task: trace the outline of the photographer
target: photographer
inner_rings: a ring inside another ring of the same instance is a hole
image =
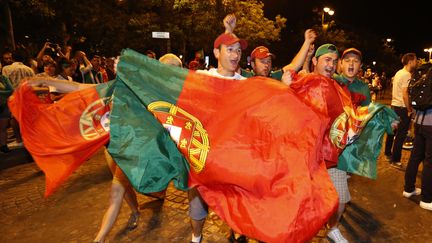
[[[43,72],[44,70],[43,71],[44,64],[53,60],[54,60],[52,56],[53,55],[60,58],[64,57],[68,59],[67,55],[63,54],[61,47],[57,44],[52,43],[48,41],[47,41],[39,52],[36,58],[36,60],[38,64],[38,68],[39,72]],[[51,55],[45,53],[50,52],[51,52]]]

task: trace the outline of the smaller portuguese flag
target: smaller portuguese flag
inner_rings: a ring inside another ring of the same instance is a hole
[[[29,81],[24,81],[9,99],[9,106],[13,115],[18,121],[25,146],[37,164],[46,175],[46,185],[45,196],[52,194],[70,175],[73,171],[89,158],[109,140],[109,113],[113,82],[103,84],[67,94],[56,103],[45,103],[37,97]]]

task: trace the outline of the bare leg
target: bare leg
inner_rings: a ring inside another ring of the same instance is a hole
[[[138,206],[137,197],[135,191],[130,187],[128,187],[125,192],[124,197],[124,198],[126,201],[132,212],[133,213],[139,213]]]
[[[124,197],[124,198],[126,201],[131,210],[131,213],[128,221],[127,228],[128,230],[132,230],[136,228],[138,225],[138,224],[140,213],[138,208],[138,204],[136,194],[135,192],[130,185],[129,185],[126,190]]]
[[[110,204],[103,218],[103,220],[99,231],[94,241],[97,242],[103,243],[107,235],[112,228],[113,225],[119,213],[122,203],[123,198],[125,194],[125,189],[121,184],[117,183],[112,183],[111,189]]]

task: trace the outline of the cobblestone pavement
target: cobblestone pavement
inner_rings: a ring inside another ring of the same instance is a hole
[[[16,149],[8,154],[0,154],[0,242],[69,242],[74,243],[91,242],[97,231],[103,215],[108,205],[111,176],[104,160],[103,153],[99,152],[77,170],[57,192],[47,199],[43,198],[44,188],[44,176],[24,149]],[[341,223],[341,232],[352,242],[432,242],[432,233],[429,228],[432,223],[432,212],[422,209],[418,205],[420,198],[406,199],[402,197],[404,171],[390,167],[381,154],[378,163],[378,180],[372,180],[353,175],[349,180],[352,201],[348,206]],[[125,228],[130,211],[125,203],[115,224],[108,238],[108,242],[189,242],[191,231],[187,214],[188,206],[186,193],[169,186],[164,202],[142,195],[138,196],[141,213],[138,228],[129,232]],[[217,215],[211,213],[205,225],[203,242],[227,242],[229,227],[220,220]],[[322,230],[311,242],[328,242]],[[404,150],[402,163],[406,166],[410,151]]]

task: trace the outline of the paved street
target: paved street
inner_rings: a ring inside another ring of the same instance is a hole
[[[0,154],[0,242],[77,242],[91,242],[97,231],[105,210],[108,206],[111,177],[101,150],[77,170],[61,188],[48,199],[43,199],[44,187],[44,176],[24,149],[17,149],[8,154]],[[353,175],[349,180],[352,200],[343,217],[341,231],[352,242],[432,242],[432,232],[429,228],[432,224],[432,213],[418,207],[420,197],[406,199],[402,197],[404,172],[390,166],[381,153],[378,164],[378,180],[372,180]],[[170,186],[165,201],[159,201],[143,195],[139,195],[141,215],[138,228],[129,232],[125,228],[130,211],[125,203],[113,229],[108,238],[108,242],[189,242],[191,231],[187,214],[188,205],[186,193],[177,190]],[[228,227],[212,212],[205,225],[204,242],[227,242]],[[406,166],[410,151],[404,150],[402,163]],[[312,242],[328,242],[320,233]]]

